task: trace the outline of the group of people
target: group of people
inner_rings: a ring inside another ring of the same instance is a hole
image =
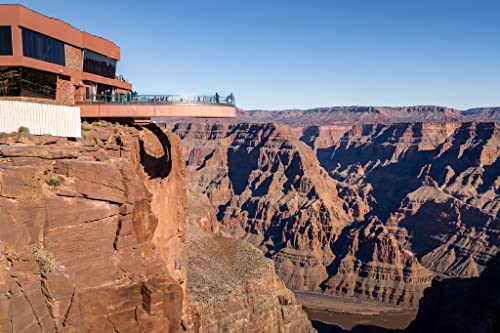
[[[114,95],[101,93],[99,96],[99,102],[131,102],[133,103],[146,102],[157,104],[170,103],[175,103],[176,101],[182,103],[200,103],[223,104],[229,104],[233,105],[235,101],[234,96],[232,93],[228,95],[222,100],[218,92],[217,92],[212,96],[202,96],[192,97],[186,96],[180,97],[176,100],[175,96],[153,96],[146,99],[139,99],[138,96],[115,94]]]
[[[230,93],[224,100],[225,103],[230,104],[234,104],[234,97],[233,93]],[[220,104],[220,96],[216,91],[215,98],[215,102],[216,104]]]
[[[151,101],[155,103],[168,103],[169,101],[169,96],[156,96],[152,98]]]

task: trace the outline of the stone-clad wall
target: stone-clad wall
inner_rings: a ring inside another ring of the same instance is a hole
[[[75,79],[65,76],[58,76],[57,80],[56,101],[57,103],[65,105],[74,105],[75,100],[74,99],[74,85],[73,80]]]
[[[65,57],[66,67],[79,71],[82,71],[83,67],[83,51],[80,49],[67,44],[65,44]]]
[[[57,82],[57,88],[56,99],[58,103],[69,105],[73,105],[75,101],[74,97],[75,93],[75,89],[81,82],[75,82],[75,79],[73,77],[69,78],[61,76],[59,76]],[[76,71],[83,71],[83,51],[80,49],[70,45],[65,44],[65,59],[66,67],[70,68]]]

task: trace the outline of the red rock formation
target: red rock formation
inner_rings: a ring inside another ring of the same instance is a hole
[[[375,125],[356,126],[331,146],[316,149],[319,161],[335,179],[369,189],[366,197],[371,198],[372,213],[379,217],[398,238],[405,248],[414,252],[424,265],[439,274],[463,277],[477,276],[487,262],[498,250],[500,196],[497,191],[500,185],[499,162],[500,129],[496,123],[422,123],[424,124]]]
[[[193,190],[205,193],[215,207],[220,207],[218,213],[222,232],[251,242],[267,252],[275,261],[279,274],[289,287],[311,290],[318,289],[321,281],[327,277],[326,266],[334,259],[329,246],[346,224],[362,214],[364,207],[359,205],[354,194],[352,207],[338,196],[335,183],[318,164],[311,150],[292,135],[285,126],[268,125],[264,126],[243,124],[234,126],[194,124],[188,127],[176,127],[176,132],[183,138],[189,165],[188,179]]]
[[[373,216],[367,225],[354,225],[346,229],[342,236],[333,246],[334,252],[338,255],[330,268],[331,277],[324,282],[323,289],[326,294],[344,295],[377,300],[389,303],[417,305],[424,289],[430,286],[434,274],[422,266],[414,254],[404,248],[377,218]]]
[[[496,123],[438,123],[426,122],[386,125],[332,125],[290,129],[284,125],[268,124],[178,124],[172,128],[181,136],[187,159],[189,186],[195,191],[205,193],[216,208],[222,232],[258,245],[275,262],[278,273],[290,288],[366,297],[414,307],[433,275],[469,277],[478,275],[498,249],[499,245],[499,128]],[[438,108],[433,110],[439,114],[448,112]],[[409,112],[426,112],[430,110],[418,109]]]
[[[23,135],[1,136],[0,152],[0,332],[70,332],[177,332],[182,330],[183,311],[187,325],[189,312],[185,302],[186,258],[183,242],[185,217],[184,164],[179,156],[178,143],[172,134],[163,132],[153,126],[148,128],[113,127],[98,127],[84,132],[86,139],[76,141]]]

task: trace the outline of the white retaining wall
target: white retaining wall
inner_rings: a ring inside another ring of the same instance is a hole
[[[8,133],[17,131],[19,127],[23,126],[28,128],[31,134],[41,135],[46,134],[63,137],[81,137],[81,128],[80,107],[75,107],[44,104],[18,101],[0,100],[0,132],[6,132]]]

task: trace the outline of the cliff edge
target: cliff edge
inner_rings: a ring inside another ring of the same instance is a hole
[[[0,143],[0,332],[178,332],[183,330],[189,314],[186,298],[186,278],[187,258],[184,246],[185,230],[185,207],[184,166],[175,136],[156,127],[135,128],[96,123],[85,127],[84,139],[78,140],[38,137],[22,134],[1,135]]]

